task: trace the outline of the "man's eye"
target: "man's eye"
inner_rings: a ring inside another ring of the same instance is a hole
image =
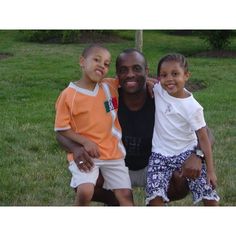
[[[140,72],[142,69],[142,67],[138,66],[134,66],[134,68],[133,68],[135,72]]]
[[[120,74],[123,74],[127,72],[127,69],[125,68],[120,68],[119,71]]]

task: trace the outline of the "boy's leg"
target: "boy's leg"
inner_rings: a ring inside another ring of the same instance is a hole
[[[76,196],[75,205],[78,206],[89,206],[90,203],[94,192],[94,185],[91,183],[85,183],[83,184],[82,184],[77,187]]]
[[[94,193],[92,199],[92,201],[99,202],[101,202],[109,206],[119,206],[119,203],[115,196],[115,195],[111,190],[103,189],[104,179],[100,171],[99,170],[99,175],[94,189]]]
[[[103,186],[107,189],[112,189],[120,205],[125,206],[132,206],[133,204],[133,198],[130,179],[128,169],[125,165],[124,159],[121,159],[117,160],[99,161],[99,163],[100,169],[105,181]]]
[[[113,191],[115,195],[119,202],[120,206],[133,206],[134,204],[133,199],[133,195],[131,190],[129,189],[114,189]]]

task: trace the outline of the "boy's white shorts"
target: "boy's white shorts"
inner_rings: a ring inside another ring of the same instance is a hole
[[[111,189],[109,190],[118,189],[131,189],[131,183],[129,175],[128,169],[125,165],[124,159],[112,160],[105,160],[93,159],[94,165],[93,169],[89,172],[81,172],[74,161],[69,162],[69,169],[72,175],[72,177],[70,185],[71,187],[75,188],[82,184],[87,183],[91,183],[95,185],[99,174],[99,168],[101,172],[104,179],[104,183],[103,187],[106,189]]]

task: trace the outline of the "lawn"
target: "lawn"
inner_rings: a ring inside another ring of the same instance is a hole
[[[64,152],[59,147],[56,141],[53,129],[54,123],[54,105],[57,97],[62,89],[71,81],[78,80],[80,73],[78,62],[79,56],[85,44],[44,44],[21,42],[16,39],[17,31],[0,31],[0,53],[9,53],[8,57],[0,59],[0,99],[1,115],[0,124],[2,128],[0,135],[0,171],[1,175],[0,182],[0,206],[68,206],[73,205],[74,193],[69,186],[70,177]],[[161,56],[169,52],[180,52],[188,56],[192,75],[191,81],[205,83],[206,88],[193,93],[199,102],[204,106],[205,118],[215,137],[214,158],[218,180],[218,192],[221,198],[220,205],[225,206],[236,206],[236,115],[236,80],[236,58],[208,58],[195,56],[197,52],[206,51],[207,47],[202,40],[195,36],[175,36],[159,31],[144,31],[144,53],[147,57],[150,68],[150,74],[155,75],[156,65]],[[115,58],[121,50],[134,46],[134,40],[127,40],[119,42],[105,44],[112,53],[113,61],[109,75],[114,76],[114,64]],[[144,195],[142,189],[134,189],[136,205],[144,205]],[[171,204],[172,205],[191,205],[191,195],[185,199]],[[134,31],[123,31],[118,34],[128,38],[132,38]],[[229,50],[236,51],[236,38],[233,38]]]

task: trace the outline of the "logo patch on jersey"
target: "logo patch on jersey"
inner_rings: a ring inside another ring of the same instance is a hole
[[[107,113],[118,108],[118,104],[117,99],[118,98],[114,97],[104,102],[104,105]]]

